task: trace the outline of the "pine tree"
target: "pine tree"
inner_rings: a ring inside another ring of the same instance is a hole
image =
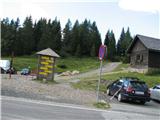
[[[10,27],[9,19],[7,17],[5,20],[4,18],[1,22],[1,52],[2,50],[1,54],[4,55],[9,55],[11,51],[10,48],[11,47],[10,38],[11,34],[9,29]]]
[[[51,28],[51,36],[52,38],[51,47],[55,52],[60,53],[61,48],[62,44],[61,35],[61,27],[60,22],[59,20],[58,22],[56,17],[54,21],[52,21]]]
[[[5,19],[3,19],[1,23],[2,33],[1,32],[2,42],[1,40],[2,44],[1,42],[2,50],[2,55],[11,55],[13,51],[14,52],[15,52],[15,48],[19,46],[16,46],[17,40],[16,42],[17,38],[17,34],[18,22],[17,24],[18,20],[18,18],[16,22],[12,19],[9,23],[9,19],[7,18]]]
[[[20,21],[18,17],[17,20],[15,22],[15,37],[14,48],[13,49],[14,55],[23,55],[23,45],[21,35],[21,29],[23,28],[20,28]]]
[[[43,19],[42,22],[42,34],[40,40],[38,44],[38,50],[46,49],[47,48],[52,46],[53,42],[51,41],[53,41],[51,29],[51,22],[49,19],[48,23],[46,19]]]
[[[77,56],[76,51],[77,51],[77,47],[79,50],[80,48],[81,41],[80,36],[80,26],[78,21],[77,19],[71,31],[71,40],[70,44],[71,48],[71,54]],[[79,48],[78,48],[78,44],[79,46]]]
[[[89,32],[90,26],[90,21],[86,21],[88,20],[86,18],[85,20],[80,26],[80,32],[81,46],[82,50],[81,48],[82,54],[83,56],[87,56],[90,55],[90,50],[89,46],[90,42],[90,36]]]
[[[62,45],[61,54],[62,52],[64,56],[67,56],[71,54],[71,49],[72,51],[71,46],[71,32],[72,28],[70,19],[69,18],[67,23],[68,24],[66,24],[62,34],[63,34]]]
[[[81,51],[81,47],[80,44],[79,44],[76,49],[75,56],[81,57],[82,55]]]
[[[91,57],[95,57],[97,55],[96,52],[95,44],[93,44],[91,48],[90,55]]]
[[[105,35],[104,45],[108,46],[109,44],[109,38],[110,30],[108,30],[106,36]]]
[[[90,56],[93,56],[91,57],[95,56],[94,57],[97,56],[99,51],[99,48],[102,43],[101,41],[101,37],[97,27],[96,24],[96,22],[93,22],[92,27],[91,25],[90,35],[91,33],[90,38],[90,42],[89,47],[91,48],[90,51]]]
[[[132,41],[133,39],[131,36],[129,27],[128,26],[127,31],[125,37],[126,44],[126,48],[128,48],[128,47]]]
[[[122,47],[124,48],[123,54],[124,54],[123,62],[125,63],[129,63],[129,57],[126,52],[133,39],[131,36],[130,31],[128,26],[127,32],[125,34],[125,39]]]
[[[116,54],[116,42],[115,37],[113,31],[110,32],[109,30],[106,35],[105,42],[104,42],[107,47],[107,53],[108,59],[111,59],[109,60],[114,61]]]
[[[123,56],[124,52],[124,49],[123,51],[124,48],[123,49],[122,44],[125,42],[123,42],[125,39],[125,32],[123,27],[122,30],[122,31],[119,39],[117,45],[117,55],[119,56]]]
[[[33,35],[33,27],[32,18],[30,15],[28,18],[27,16],[23,24],[22,32],[22,36],[21,39],[22,37],[23,46],[24,50],[23,48],[23,53],[26,54],[31,54],[34,48],[35,44],[34,38]]]
[[[34,27],[34,38],[35,42],[34,51],[37,51],[38,49],[38,43],[39,43],[42,36],[43,31],[43,27],[44,25],[43,24],[45,23],[43,23],[45,20],[41,18],[38,22],[35,22]]]

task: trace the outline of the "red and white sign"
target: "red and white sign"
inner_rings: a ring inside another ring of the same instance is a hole
[[[106,45],[101,45],[99,49],[99,59],[102,60],[103,60],[104,56],[106,53]]]

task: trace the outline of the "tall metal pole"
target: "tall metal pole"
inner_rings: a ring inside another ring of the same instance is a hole
[[[97,90],[97,103],[99,100],[99,90],[101,78],[102,68],[102,61],[101,59],[100,66],[100,70],[98,83]]]

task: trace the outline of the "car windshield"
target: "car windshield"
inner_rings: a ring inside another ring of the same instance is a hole
[[[146,89],[147,87],[147,85],[143,82],[131,81],[131,85],[133,88],[140,89]]]
[[[160,86],[156,86],[154,87],[152,88],[154,89],[160,89]]]

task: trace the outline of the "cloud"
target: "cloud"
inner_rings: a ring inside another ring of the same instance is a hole
[[[118,0],[26,0],[28,1],[24,0],[11,0],[13,1],[9,0],[0,0],[3,2],[15,2],[13,3],[17,2],[15,3],[19,2],[23,2],[36,3],[50,3],[59,2],[57,3],[62,2],[73,2],[71,3],[76,2],[74,3],[79,2],[84,2],[82,3],[89,2],[93,2],[91,3],[95,2],[98,3],[102,2],[105,3],[105,2],[109,3],[118,2]]]
[[[2,8],[0,9],[4,10],[0,13],[0,17],[4,18],[7,17],[14,19],[16,19],[18,17],[23,21],[26,16],[30,16],[31,15],[34,21],[35,20],[42,18],[40,17],[50,18],[48,12],[37,4],[35,3],[24,2],[20,1],[22,2],[15,2],[19,0],[15,0],[12,2],[3,2]]]
[[[119,1],[118,5],[121,6],[119,7],[127,10],[139,11],[148,12],[157,13],[155,12],[160,12],[160,3],[159,5],[160,1],[158,0],[119,0]]]

